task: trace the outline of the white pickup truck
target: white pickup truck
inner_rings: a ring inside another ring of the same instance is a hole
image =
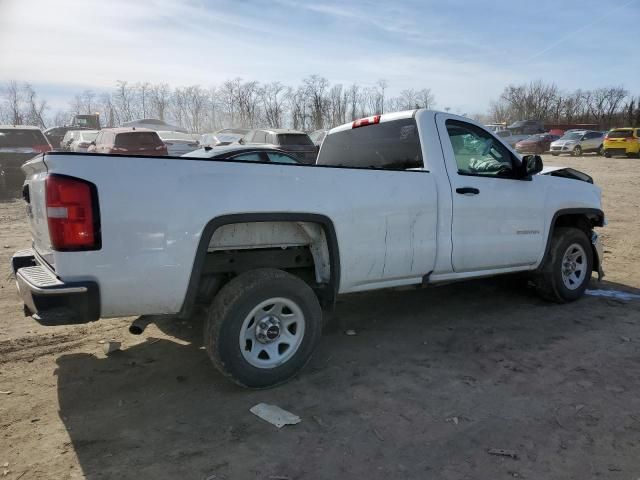
[[[330,308],[339,294],[410,285],[418,286],[527,271],[541,294],[550,301],[567,302],[581,297],[594,271],[601,275],[602,248],[593,228],[605,225],[600,190],[586,174],[570,169],[543,170],[540,156],[519,157],[497,137],[470,119],[439,112],[419,110],[370,117],[332,129],[324,140],[316,166],[191,158],[149,157],[62,153],[46,153],[26,163],[24,192],[34,248],[14,254],[13,267],[26,312],[44,318],[49,312],[63,312],[64,323],[78,323],[108,317],[153,314],[176,314],[188,318],[199,303],[208,305],[204,344],[215,366],[236,382],[247,387],[267,387],[286,381],[308,362],[322,330],[322,307]]]

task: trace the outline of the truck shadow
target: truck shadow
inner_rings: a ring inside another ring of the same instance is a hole
[[[603,375],[611,382],[622,381],[618,358],[597,369],[593,346],[636,327],[628,321],[630,312],[640,313],[640,299],[628,301],[590,296],[570,305],[552,305],[538,300],[532,292],[510,278],[463,283],[425,290],[382,292],[352,295],[340,299],[334,316],[334,327],[325,335],[317,352],[302,374],[284,386],[252,392],[235,386],[214,369],[200,343],[202,317],[196,318],[190,329],[164,318],[155,318],[156,325],[177,340],[152,339],[106,357],[87,354],[64,354],[57,359],[59,411],[86,479],[127,478],[297,478],[380,477],[381,472],[393,472],[399,461],[408,468],[408,478],[440,471],[451,461],[467,466],[463,473],[493,472],[485,462],[487,437],[495,445],[516,445],[524,431],[537,441],[555,441],[555,431],[541,418],[558,403],[582,394],[572,386],[584,375],[577,367],[593,371],[588,381],[595,382]],[[280,430],[255,417],[247,410],[258,402],[274,403],[303,417],[300,424]],[[593,288],[623,290],[640,296],[640,290],[604,281]],[[444,419],[453,415],[467,426],[456,430]],[[343,335],[344,328],[354,329],[356,336]],[[525,457],[519,466],[526,471],[530,463]]]

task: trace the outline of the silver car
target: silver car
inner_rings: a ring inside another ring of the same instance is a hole
[[[173,156],[180,156],[195,150],[199,148],[199,142],[189,134],[173,131],[157,131],[157,133],[166,146],[167,147],[168,155]]]
[[[603,152],[603,147],[604,133],[599,131],[581,130],[567,133],[559,139],[551,143],[550,153],[556,157],[562,153],[570,154],[574,156],[580,156],[584,153],[592,152],[602,156]]]

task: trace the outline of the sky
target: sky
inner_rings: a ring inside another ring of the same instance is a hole
[[[206,88],[235,77],[263,82],[277,81],[294,86],[313,73],[324,76],[332,83],[371,85],[385,78],[392,96],[407,88],[431,88],[438,108],[466,114],[484,113],[506,85],[541,79],[569,90],[621,85],[640,96],[640,0],[495,0],[403,1],[341,0],[296,1],[292,0],[0,0],[0,83],[12,80],[31,82],[53,107],[65,108],[73,95],[87,88],[99,92],[113,89],[117,80],[163,82],[178,86],[198,84]]]

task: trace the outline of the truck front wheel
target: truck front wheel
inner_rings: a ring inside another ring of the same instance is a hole
[[[581,297],[586,289],[590,280],[593,263],[593,253],[590,242],[584,232],[578,228],[566,227],[557,227],[553,233],[549,250],[535,279],[537,290],[540,295],[547,300],[562,303],[573,301]]]
[[[213,363],[222,373],[241,386],[252,388],[264,388],[274,386],[289,380],[306,365],[319,341],[322,327],[322,312],[318,299],[310,286],[296,276],[277,269],[258,269],[240,274],[223,287],[214,298],[205,323],[204,342],[208,353]]]

